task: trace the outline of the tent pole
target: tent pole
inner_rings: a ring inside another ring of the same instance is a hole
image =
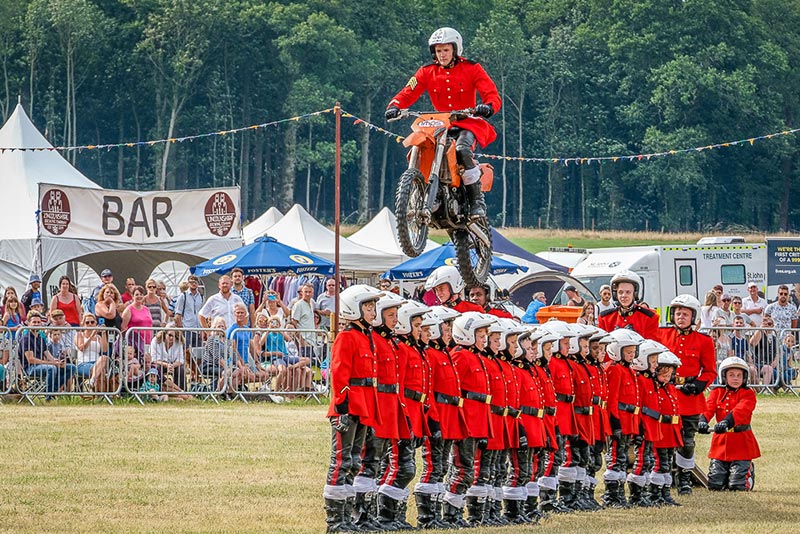
[[[341,111],[340,102],[337,101],[334,108],[335,114],[335,165],[334,169],[335,177],[335,254],[334,258],[335,268],[334,276],[337,290],[335,298],[335,319],[330,321],[331,330],[334,340],[338,332],[338,327],[340,308],[339,293],[341,289],[340,256],[340,221],[341,165],[340,153],[341,143]]]

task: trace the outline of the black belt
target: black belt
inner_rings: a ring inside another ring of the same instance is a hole
[[[420,402],[424,402],[426,396],[424,393],[413,390],[404,387],[404,396],[409,399],[415,401]]]
[[[377,383],[377,391],[383,393],[397,393],[399,390],[399,385],[395,383],[396,384],[389,384]]]
[[[620,402],[619,401],[618,406],[619,410],[634,414],[638,414],[640,410],[639,407],[631,404],[628,404]]]
[[[351,378],[349,381],[349,385],[355,387],[377,387],[377,378]]]
[[[526,406],[524,405],[520,407],[520,410],[523,414],[539,418],[543,418],[545,411],[544,409],[532,407],[533,406]]]
[[[508,415],[508,407],[495,405],[490,405],[490,410],[492,414],[500,416],[504,416]]]
[[[479,402],[481,403],[490,404],[491,400],[491,395],[475,392],[464,390],[462,390],[462,396],[463,398]]]
[[[556,396],[556,400],[560,401],[561,402],[570,403],[574,402],[575,396],[573,395],[569,395],[557,393]]]
[[[593,411],[593,407],[591,406],[574,406],[573,409],[575,414],[578,415],[592,415]]]
[[[660,420],[661,423],[671,424],[676,425],[674,424],[679,424],[681,418],[677,415],[661,415]]]
[[[510,406],[508,406],[507,409],[507,415],[511,417],[516,418],[520,417],[521,413],[521,411]]]
[[[544,409],[544,413],[547,415],[554,416],[556,413],[556,407],[545,407]]]
[[[441,404],[444,404],[461,407],[463,404],[463,399],[460,397],[446,394],[438,392],[434,392],[434,397],[435,401]]]
[[[598,396],[593,396],[591,402],[593,405],[597,405],[597,406],[601,405],[601,398]]]
[[[747,431],[751,429],[751,425],[749,424],[745,424],[741,425],[737,425],[733,427],[730,431],[735,432],[742,432]]]
[[[661,414],[658,412],[647,407],[642,407],[641,412],[645,415],[654,419],[658,421],[660,420]]]

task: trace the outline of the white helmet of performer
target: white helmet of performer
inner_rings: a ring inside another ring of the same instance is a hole
[[[444,306],[436,305],[438,306],[433,306],[428,314],[436,319],[435,323],[431,325],[431,339],[439,339],[442,337],[441,322],[451,321],[458,317],[460,313],[454,309]]]
[[[625,328],[621,329],[616,329],[609,334],[614,340],[607,346],[607,353],[610,359],[614,361],[621,361],[622,357],[622,348],[629,346],[636,346],[638,348],[645,339],[635,331]]]
[[[719,366],[718,373],[719,382],[723,385],[727,385],[726,372],[731,369],[741,369],[744,374],[743,386],[747,386],[749,377],[749,367],[744,359],[734,356],[723,359]]]
[[[596,332],[591,336],[590,341],[594,341],[598,342],[602,344],[606,344],[610,343],[614,340],[607,331],[598,327],[594,327]]]
[[[385,294],[372,286],[357,284],[347,288],[340,293],[340,317],[345,320],[350,321],[356,321],[363,318],[361,307],[363,304],[372,301],[377,301]]]
[[[572,338],[576,337],[576,332],[570,328],[570,324],[563,321],[551,319],[542,325],[541,329],[557,338],[554,340],[555,346],[553,350],[554,353],[559,352],[560,348],[559,344],[561,339],[570,339],[570,350],[573,344]]]
[[[649,356],[655,354],[659,354],[668,350],[668,348],[662,344],[653,340],[645,339],[640,346],[637,354],[631,364],[631,368],[638,371],[643,371],[649,369],[648,360]]]
[[[677,369],[682,363],[678,356],[668,350],[665,351],[658,354],[658,367],[666,366],[670,366]]]
[[[508,336],[524,334],[528,332],[528,329],[513,319],[505,318],[498,318],[495,324],[500,326],[501,330],[494,330],[495,325],[490,326],[490,332],[499,331],[501,335],[500,342],[500,350],[508,350],[508,345],[507,340]],[[517,357],[522,354],[518,346],[517,354],[511,355]]]
[[[578,354],[580,351],[579,339],[591,339],[595,331],[593,326],[576,323],[572,323],[568,325],[575,333],[574,337],[570,339],[570,354]]]
[[[408,301],[401,306],[398,312],[398,321],[395,330],[395,334],[406,335],[411,334],[412,330],[411,324],[413,318],[423,315],[430,311],[430,308],[426,305],[416,301]]]
[[[536,340],[538,351],[539,357],[542,357],[544,353],[543,350],[543,346],[547,343],[551,343],[559,341],[559,337],[539,327],[536,331],[538,336]]]
[[[453,338],[458,345],[469,346],[474,345],[476,340],[475,335],[475,331],[484,327],[488,327],[493,324],[496,320],[496,317],[478,312],[465,312],[455,319],[453,323]]]
[[[403,297],[391,292],[385,292],[377,302],[376,305],[376,317],[371,326],[378,327],[384,324],[382,313],[385,310],[392,308],[398,308],[408,302]]]
[[[461,34],[453,28],[447,27],[443,27],[436,30],[430,37],[428,41],[429,49],[434,60],[436,59],[435,50],[435,45],[440,44],[453,44],[454,50],[454,55],[459,56],[463,56],[463,42]]]
[[[617,289],[619,284],[623,282],[631,283],[634,287],[634,291],[633,298],[634,302],[640,302],[642,295],[641,291],[642,285],[642,278],[636,273],[629,270],[624,270],[617,273],[611,278],[610,283],[612,294],[612,298],[616,306],[620,304],[617,298]]]
[[[678,308],[682,307],[692,310],[692,317],[691,322],[693,326],[696,323],[697,319],[700,315],[701,309],[701,304],[697,298],[692,295],[685,294],[674,297],[668,306],[666,322],[674,324],[673,317],[674,319],[674,308]]]
[[[461,275],[455,266],[446,265],[436,268],[428,277],[425,284],[425,290],[433,290],[435,287],[445,283],[449,284],[451,292],[454,295],[460,294],[463,291],[465,284]]]

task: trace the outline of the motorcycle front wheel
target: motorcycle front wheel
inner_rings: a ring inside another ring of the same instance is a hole
[[[407,169],[400,178],[396,194],[396,203],[395,212],[397,220],[397,230],[399,242],[404,253],[410,257],[418,257],[423,251],[427,241],[428,229],[425,211],[425,204],[428,186],[421,172],[416,169]]]
[[[491,228],[484,218],[483,220],[477,223],[490,241],[488,245],[468,231],[462,230],[456,230],[451,235],[456,251],[456,257],[459,271],[467,287],[484,284],[490,273],[492,256],[491,235]]]

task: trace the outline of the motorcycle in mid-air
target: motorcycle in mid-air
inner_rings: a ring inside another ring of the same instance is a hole
[[[404,253],[410,257],[419,256],[425,248],[429,227],[446,230],[455,247],[457,266],[467,286],[485,283],[490,270],[492,254],[491,228],[486,217],[470,217],[468,200],[461,182],[463,167],[457,163],[455,138],[448,133],[452,122],[471,116],[474,110],[468,109],[446,112],[420,112],[404,109],[394,121],[414,116],[411,134],[404,139],[403,145],[409,148],[407,170],[401,175],[396,194],[396,210],[398,237]],[[491,189],[493,178],[493,168],[487,164],[481,164],[481,190],[487,192]]]

